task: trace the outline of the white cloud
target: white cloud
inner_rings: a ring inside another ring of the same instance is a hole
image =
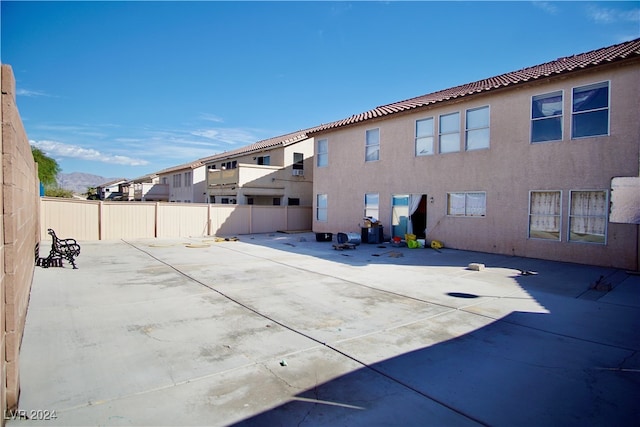
[[[49,156],[56,158],[72,158],[114,164],[133,166],[140,166],[150,164],[147,160],[133,158],[126,156],[117,155],[102,153],[97,150],[59,142],[47,140],[35,141],[31,140],[30,144],[41,150]]]
[[[232,128],[211,128],[209,129],[205,129],[195,130],[190,132],[191,135],[205,138],[210,140],[227,144],[238,145],[246,145],[254,143],[258,140],[252,133],[244,129]]]
[[[199,115],[199,119],[220,123],[222,123],[224,120],[220,117],[213,114],[207,113],[202,113]]]
[[[640,23],[640,8],[626,10],[622,10],[613,8],[607,8],[594,5],[590,5],[587,10],[589,17],[597,23],[604,24],[608,24],[622,22],[633,22]]]
[[[37,134],[32,136],[31,144],[41,149],[48,155],[63,164],[71,160],[87,162],[87,166],[81,166],[86,170],[93,168],[98,169],[97,163],[124,166],[147,166],[160,170],[170,166],[189,162],[239,147],[249,145],[263,139],[262,135],[265,131],[249,128],[231,128],[211,126],[171,128],[160,128],[152,126],[143,126],[131,127],[122,125],[96,124],[44,123],[34,126]],[[216,116],[204,114],[203,119],[207,117],[209,122],[216,122]]]
[[[16,95],[21,96],[34,97],[38,97],[43,96],[48,97],[53,96],[44,92],[32,90],[22,89],[17,89],[16,91]]]
[[[556,5],[550,2],[544,1],[533,1],[532,4],[536,7],[548,13],[553,15],[557,13],[558,9]]]

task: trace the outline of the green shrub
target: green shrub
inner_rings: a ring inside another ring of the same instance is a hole
[[[50,197],[71,198],[73,198],[73,191],[64,189],[57,187],[48,187],[50,188],[45,188],[45,196]]]

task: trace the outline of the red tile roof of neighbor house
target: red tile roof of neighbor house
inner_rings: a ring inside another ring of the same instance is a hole
[[[154,173],[154,174],[161,175],[184,170],[189,169],[196,169],[199,167],[203,166],[203,164],[201,160],[197,160],[195,161],[175,166],[170,167]]]
[[[405,100],[377,107],[371,110],[307,130],[309,135],[327,130],[338,128],[394,114],[411,110],[433,104],[471,95],[525,83],[562,74],[568,73],[634,58],[640,57],[640,38],[634,40],[572,56],[564,57],[545,63],[466,84]]]
[[[308,138],[307,133],[310,130],[301,130],[287,134],[263,140],[247,146],[236,149],[200,159],[200,162],[207,163],[222,159],[226,159],[254,152],[257,152],[278,146],[285,146]]]

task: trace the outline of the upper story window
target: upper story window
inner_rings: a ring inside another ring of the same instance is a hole
[[[379,217],[379,193],[366,193],[364,203],[365,201],[364,217],[370,217],[378,219]]]
[[[257,164],[260,165],[270,165],[270,155],[265,155],[267,156],[263,156],[257,157]]]
[[[303,170],[304,168],[304,157],[303,153],[293,153],[293,169],[296,170]]]
[[[207,169],[210,170],[214,170],[216,169],[216,165],[214,164],[209,164],[211,165],[207,165]]]
[[[176,188],[180,188],[182,185],[182,174],[174,174],[173,177],[173,187]]]
[[[237,168],[237,161],[233,160],[235,161],[229,161],[225,163],[222,164],[222,168],[225,169],[233,169]]]
[[[460,113],[458,112],[440,116],[439,121],[439,153],[445,153],[460,151]]]
[[[184,173],[184,177],[185,187],[190,187],[192,183],[192,171],[189,171]]]
[[[609,82],[603,82],[585,86],[573,88],[572,111],[572,138],[576,138],[596,136],[608,135],[609,131]]]
[[[168,184],[168,177],[162,177],[161,182],[163,184]]]
[[[563,97],[562,91],[557,91],[532,97],[531,118],[531,143],[562,140]]]
[[[418,156],[430,155],[434,154],[434,120],[433,117],[416,121],[415,142],[415,155]]]
[[[490,122],[489,107],[487,106],[466,110],[466,133],[465,137],[466,141],[466,150],[472,150],[489,148],[490,134]]]
[[[366,131],[366,144],[365,161],[375,161],[379,160],[380,156],[380,133],[379,128]]]
[[[328,166],[328,139],[321,139],[317,141],[317,148],[316,152],[317,166],[322,167]]]

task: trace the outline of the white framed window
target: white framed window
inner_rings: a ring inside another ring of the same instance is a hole
[[[603,190],[587,191],[570,191],[569,233],[569,241],[574,242],[606,244],[606,237],[608,213],[608,192]]]
[[[467,151],[471,150],[484,149],[489,148],[490,142],[490,116],[489,105],[477,108],[466,110],[466,120],[465,145]]]
[[[416,121],[415,138],[415,156],[434,155],[434,118],[429,118]]]
[[[237,168],[237,160],[233,160],[235,161],[227,161],[227,162],[222,164],[222,169],[233,169]]]
[[[451,216],[478,217],[482,217],[486,216],[486,192],[454,192],[450,193],[447,193],[447,215]]]
[[[375,129],[371,129],[366,131],[365,161],[367,162],[379,160],[380,156],[380,132],[379,127]]]
[[[192,183],[192,171],[190,171],[184,173],[184,177],[185,187],[191,187]]]
[[[173,177],[173,187],[175,188],[179,188],[183,185],[181,184],[182,180],[182,174],[174,174]]]
[[[324,167],[328,166],[328,139],[321,139],[317,141],[316,159],[316,165],[319,167]]]
[[[266,156],[261,156],[257,157],[257,164],[260,165],[270,165],[270,155],[264,155]]]
[[[379,193],[365,193],[364,204],[364,217],[371,217],[379,220]]]
[[[531,112],[531,142],[534,143],[562,140],[563,130],[562,120],[563,118],[563,91],[557,91],[551,93],[543,94],[532,97]]]
[[[562,191],[530,191],[529,196],[529,229],[528,238],[541,239],[561,241],[561,233]]]
[[[450,114],[439,116],[439,153],[447,153],[460,151],[460,112],[456,112]]]
[[[609,82],[602,82],[586,86],[573,88],[572,109],[572,138],[577,138],[609,135]]]
[[[319,221],[326,222],[328,218],[328,194],[317,194],[316,201],[317,199],[316,214],[316,220]]]

